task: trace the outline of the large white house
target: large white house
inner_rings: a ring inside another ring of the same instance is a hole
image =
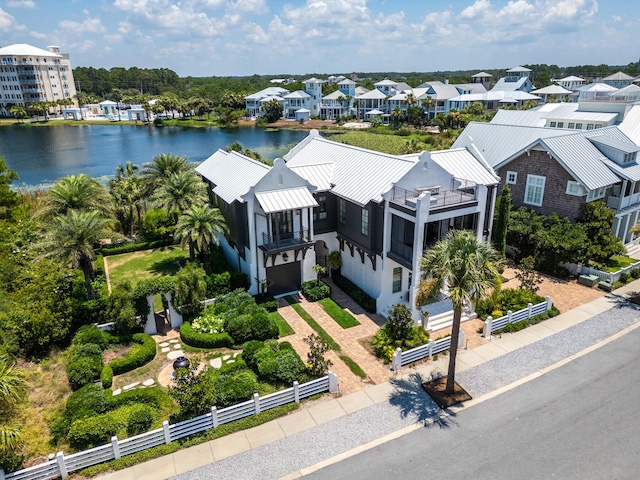
[[[257,293],[265,283],[272,294],[277,295],[298,290],[302,282],[316,278],[312,268],[316,264],[325,265],[330,252],[339,251],[342,258],[342,273],[376,300],[377,311],[383,314],[395,303],[405,303],[420,318],[413,302],[420,276],[420,259],[423,251],[452,229],[469,229],[475,231],[479,239],[489,240],[498,179],[476,148],[467,148],[402,156],[394,156],[333,142],[313,132],[271,167],[234,152],[217,151],[196,168],[209,185],[212,200],[225,216],[230,232],[220,243],[229,261],[250,278],[252,293]],[[449,302],[441,302],[428,307],[434,317],[450,310]]]
[[[69,55],[60,51],[58,46],[49,46],[47,51],[27,44],[15,44],[0,48],[0,115],[5,116],[10,115],[9,110],[11,106],[22,106],[26,108],[31,104],[43,102],[54,102],[58,100],[71,99],[75,96],[76,90]]]

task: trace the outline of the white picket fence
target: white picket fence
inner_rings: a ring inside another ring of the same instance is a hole
[[[623,273],[630,274],[632,270],[640,268],[640,261],[632,264],[615,272],[606,272],[587,266],[581,264],[567,263],[562,263],[561,265],[569,270],[572,275],[595,275],[602,281],[612,284],[620,279],[620,277]]]
[[[303,384],[293,383],[293,387],[261,397],[256,393],[252,399],[229,407],[218,409],[214,406],[209,413],[174,424],[164,421],[163,427],[155,430],[121,440],[114,436],[111,443],[80,452],[65,456],[63,452],[58,452],[54,460],[8,474],[0,470],[0,480],[47,480],[67,477],[70,473],[94,465],[174,441],[181,438],[283,405],[294,402],[299,403],[301,399],[325,392],[336,392],[338,388],[338,378],[331,371],[325,376]]]
[[[446,337],[436,341],[429,340],[427,344],[409,350],[403,351],[398,347],[392,358],[391,367],[393,371],[397,372],[401,367],[425,358],[432,359],[435,354],[451,349],[451,337]],[[504,328],[507,324],[530,318],[551,309],[552,305],[551,298],[547,296],[544,302],[534,305],[529,303],[527,308],[514,312],[508,311],[506,316],[494,319],[490,316],[486,318],[482,336],[489,339],[492,332]],[[464,333],[461,329],[459,332],[458,347],[463,346],[465,341]]]
[[[499,330],[512,323],[527,319],[545,312],[551,309],[553,305],[550,297],[546,296],[544,302],[534,305],[531,303],[525,308],[516,312],[508,311],[506,316],[494,319],[490,316],[487,317],[484,324],[483,335],[485,338],[490,339],[492,332]]]

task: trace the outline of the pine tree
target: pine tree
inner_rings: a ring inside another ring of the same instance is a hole
[[[499,201],[498,212],[495,224],[494,235],[494,245],[496,250],[503,256],[505,255],[506,242],[511,204],[511,195],[509,185],[505,185],[502,191]]]

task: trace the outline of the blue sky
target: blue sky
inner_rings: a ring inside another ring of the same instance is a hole
[[[264,74],[347,73],[354,71],[423,71],[504,68],[525,64],[545,63],[563,66],[604,63],[626,65],[640,57],[640,3],[636,0],[305,0],[0,0],[0,47],[15,43],[26,43],[43,48],[54,43],[70,54],[73,66],[113,67],[170,68],[182,76],[204,76]]]

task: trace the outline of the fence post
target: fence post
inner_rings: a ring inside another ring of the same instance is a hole
[[[397,372],[400,368],[402,364],[402,352],[401,348],[398,347],[394,353],[392,357],[392,364],[391,369],[395,372]]]
[[[330,393],[334,393],[338,391],[338,377],[333,372],[329,371],[328,370],[329,390]]]
[[[111,437],[111,441],[114,457],[114,459],[118,459],[121,458],[121,455],[117,436],[113,436]]]
[[[489,314],[486,319],[484,323],[483,336],[486,340],[491,338],[492,328],[492,324],[493,318]]]
[[[68,473],[64,459],[64,455],[63,452],[58,452],[56,455],[56,459],[61,478],[64,479],[68,477]]]
[[[300,403],[299,386],[299,382],[294,380],[293,385],[294,400],[296,403]]]
[[[513,312],[510,310],[508,310],[507,314],[508,320],[508,324],[512,323],[512,318]]]
[[[532,314],[532,309],[533,305],[530,301],[528,304],[528,309],[527,318],[531,318]]]
[[[464,344],[465,340],[465,334],[463,330],[461,329],[459,329],[458,344],[458,348],[462,348]]]
[[[434,343],[432,339],[429,339],[427,343],[428,349],[428,355],[430,360],[434,359],[433,358],[433,343]]]
[[[170,444],[171,442],[171,436],[169,427],[169,423],[167,420],[163,421],[163,429],[165,441],[165,444]]]
[[[261,410],[260,409],[260,398],[258,393],[254,393],[253,397],[254,403],[254,408],[255,414],[259,414]]]
[[[212,420],[212,424],[213,428],[217,428],[219,424],[217,409],[217,407],[216,406],[212,406],[211,409]]]
[[[550,296],[546,296],[545,298],[546,302],[546,309],[547,311],[551,310],[553,304]]]

